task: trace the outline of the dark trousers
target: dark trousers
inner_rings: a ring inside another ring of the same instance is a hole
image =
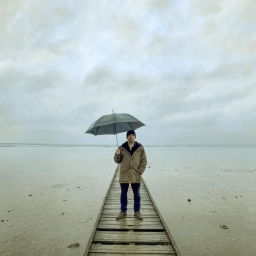
[[[121,210],[122,212],[126,212],[127,211],[127,207],[128,201],[127,194],[129,186],[129,183],[120,183],[121,191],[120,201],[121,205]],[[134,212],[139,212],[140,210],[140,205],[141,207],[140,200],[140,183],[132,183],[131,186],[133,191],[134,197]]]

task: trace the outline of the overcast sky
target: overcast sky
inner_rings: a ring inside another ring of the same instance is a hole
[[[145,145],[160,144],[216,144],[256,143],[256,5],[254,0],[234,1],[176,0],[129,0],[125,1],[111,0],[107,1],[65,0],[0,0],[0,142],[108,144],[115,144],[115,135],[95,136],[84,133],[91,124],[102,115],[111,114],[113,110],[118,113],[130,113],[147,125],[137,130],[137,140]],[[117,135],[121,144],[125,139],[125,133]]]

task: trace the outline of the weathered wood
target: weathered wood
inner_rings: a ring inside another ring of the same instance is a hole
[[[118,221],[117,222],[115,218],[111,219],[107,217],[105,219],[103,215],[100,219],[99,223],[104,222],[110,224],[116,225],[118,227],[120,225],[125,225],[123,224],[131,225],[129,224],[137,225],[146,224],[150,225],[152,223],[162,223],[160,219],[159,221],[159,218],[147,218],[142,221],[139,220],[135,218],[131,217],[127,217]]]
[[[104,207],[104,209],[115,209],[115,210],[120,208],[120,203],[118,204],[114,203],[116,204],[112,203],[114,204],[108,203],[106,203]],[[144,210],[148,210],[155,209],[153,205],[151,204],[141,204],[141,210],[146,211]],[[128,210],[132,208],[132,205],[130,205],[126,208],[128,208]]]
[[[120,229],[135,230],[164,230],[164,228],[161,222],[157,219],[154,221],[150,219],[145,219],[143,222],[139,221],[134,221],[134,219],[133,219],[129,218],[131,219],[126,219],[126,221],[120,222],[118,225],[115,220],[111,219],[113,220],[108,219],[106,220],[100,220],[97,228],[98,230],[101,229],[109,229],[116,230]]]
[[[110,243],[110,242],[114,244],[121,243],[132,243],[141,244],[139,243],[148,244],[158,244],[156,243],[168,244],[169,242],[168,236],[167,236],[166,232],[146,232],[120,231],[113,232],[103,231],[97,231],[94,238],[94,243]]]
[[[141,195],[141,211],[144,218],[142,222],[134,217],[133,204],[133,195],[132,188],[129,186],[128,195],[127,217],[117,221],[116,217],[120,211],[120,185],[118,181],[118,177],[119,173],[117,168],[105,197],[92,234],[89,240],[85,251],[84,256],[90,255],[91,256],[95,255],[100,256],[113,255],[117,256],[120,255],[172,255],[181,256],[181,255],[171,236],[169,231],[161,216],[159,211],[156,206],[143,179],[142,180],[140,191]]]
[[[111,215],[115,217],[119,214],[117,213],[121,210],[108,209],[104,209],[102,212],[103,215]],[[144,212],[143,213],[143,217],[156,216],[158,216],[157,212],[153,209],[149,210],[148,210]],[[132,216],[133,218],[133,215],[129,215]],[[127,214],[129,214],[128,212]]]
[[[137,255],[146,254],[173,254],[176,252],[169,246],[155,245],[150,246],[146,245],[135,245],[131,244],[127,245],[117,245],[93,244],[91,247],[91,253],[107,253],[111,254],[115,253],[115,255],[118,253],[123,254],[129,252],[133,252],[137,254]]]

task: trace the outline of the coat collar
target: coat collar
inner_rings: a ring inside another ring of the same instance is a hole
[[[128,143],[128,142],[123,143],[122,146],[128,153],[132,156],[137,150],[138,149],[142,146],[139,142],[135,141],[134,144],[133,148],[130,150]]]

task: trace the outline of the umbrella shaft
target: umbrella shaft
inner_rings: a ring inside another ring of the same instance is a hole
[[[118,148],[118,142],[117,135],[116,133],[116,138],[117,146]]]

